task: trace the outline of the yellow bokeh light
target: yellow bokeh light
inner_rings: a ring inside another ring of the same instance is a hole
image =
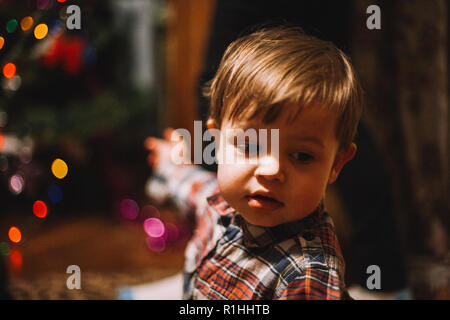
[[[29,30],[32,26],[34,21],[32,17],[30,16],[26,16],[28,17],[25,17],[21,20],[20,25],[23,31],[25,31]]]
[[[36,38],[37,39],[39,40],[45,38],[48,33],[48,26],[45,24],[40,24],[36,26],[34,30],[34,34]]]
[[[0,51],[3,47],[5,42],[4,38],[0,36]]]
[[[62,179],[67,175],[68,171],[68,167],[66,163],[63,160],[59,159],[55,159],[52,164],[51,166],[51,170],[55,177],[59,179]]]

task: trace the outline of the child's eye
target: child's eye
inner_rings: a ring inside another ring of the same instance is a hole
[[[314,159],[315,158],[311,155],[303,152],[296,152],[292,154],[293,156],[297,161],[304,162],[310,161]]]
[[[242,144],[237,146],[241,151],[245,152],[245,154],[252,155],[257,155],[260,148],[259,145],[255,144]]]

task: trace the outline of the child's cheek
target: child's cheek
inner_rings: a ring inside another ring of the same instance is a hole
[[[236,165],[230,164],[218,164],[218,170],[217,177],[219,188],[224,197],[226,201],[230,203],[232,206],[236,204],[235,201],[237,201],[241,198],[245,196],[246,192],[245,188],[247,184],[247,177],[244,170],[243,166]]]

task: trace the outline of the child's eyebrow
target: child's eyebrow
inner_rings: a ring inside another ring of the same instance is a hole
[[[294,140],[298,142],[309,142],[315,144],[320,147],[322,148],[326,148],[325,147],[323,143],[319,138],[312,136],[300,136],[302,137],[297,136],[293,136],[288,138],[290,140]]]

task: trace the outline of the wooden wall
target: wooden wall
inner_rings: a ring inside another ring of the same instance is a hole
[[[207,44],[208,37],[215,4],[215,0],[168,0],[168,18],[166,39],[166,64],[166,89],[165,96],[166,106],[165,117],[168,126],[175,128],[187,128],[193,135],[193,124],[194,120],[200,120],[196,94],[197,86],[197,80],[201,71],[202,64]]]

